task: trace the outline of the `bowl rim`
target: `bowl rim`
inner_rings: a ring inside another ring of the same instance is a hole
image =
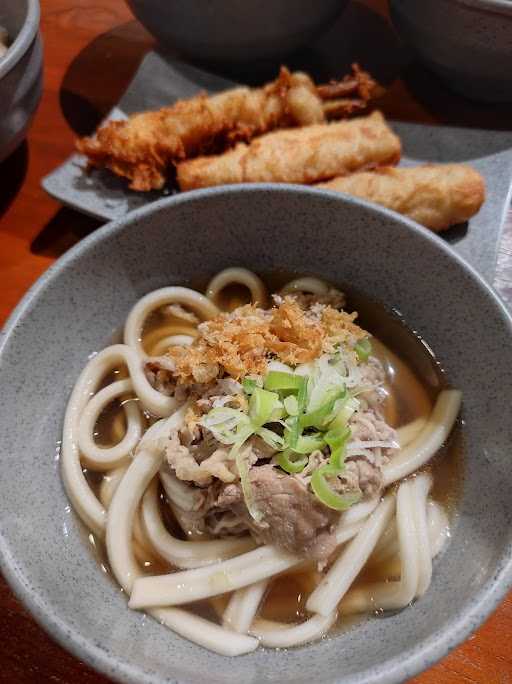
[[[510,0],[456,0],[458,3],[478,10],[482,10],[494,13],[512,15],[512,5]]]
[[[512,15],[512,3],[508,0],[455,0],[456,3],[473,9],[478,11],[478,10],[490,13],[499,14]],[[397,0],[390,0],[392,4],[397,5]],[[401,4],[407,4],[402,2],[402,0],[398,0]]]
[[[255,194],[264,193],[325,196],[340,203],[359,207],[372,216],[384,215],[405,226],[422,240],[432,243],[447,256],[478,285],[485,297],[490,298],[512,338],[512,316],[499,296],[477,271],[436,234],[411,220],[393,211],[362,199],[336,192],[289,184],[262,183],[242,186],[229,185],[192,191],[161,199],[131,212],[122,218],[106,223],[78,242],[45,271],[28,290],[13,311],[0,333],[0,362],[8,340],[36,297],[43,292],[52,280],[72,265],[75,259],[109,236],[122,233],[145,216],[185,203],[199,202],[204,198],[237,194]],[[397,684],[429,668],[462,642],[494,611],[512,585],[512,553],[507,554],[505,550],[498,559],[494,573],[463,610],[449,621],[443,629],[422,642],[375,667],[369,667],[342,681],[352,684]],[[0,570],[16,596],[28,609],[35,620],[66,650],[96,670],[120,682],[136,684],[143,680],[151,684],[163,684],[164,678],[127,663],[105,650],[76,630],[73,625],[59,615],[31,585],[28,577],[22,573],[10,549],[8,541],[0,528]]]
[[[39,29],[40,17],[40,9],[39,0],[27,0],[27,13],[22,27],[15,39],[13,43],[9,46],[4,58],[0,62],[0,79],[10,72],[27,51],[35,38]]]

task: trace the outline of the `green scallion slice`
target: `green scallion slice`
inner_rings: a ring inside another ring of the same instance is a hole
[[[265,376],[264,383],[264,389],[271,391],[299,391],[303,383],[303,378],[301,376],[281,371],[271,371]]]
[[[301,428],[314,427],[320,430],[324,429],[333,418],[332,412],[337,401],[345,396],[346,391],[345,388],[326,390],[323,403],[318,408],[299,417]]]
[[[278,420],[282,414],[282,404],[277,393],[271,392],[255,386],[249,402],[249,415],[252,425],[257,428],[273,420]]]
[[[326,506],[337,511],[345,511],[360,500],[361,494],[356,492],[352,493],[339,494],[332,489],[326,478],[331,477],[336,477],[340,471],[329,463],[316,469],[313,473],[311,480],[311,486],[317,498]]]
[[[372,346],[369,338],[364,338],[356,343],[354,349],[360,361],[367,362],[369,357],[372,352]]]
[[[301,456],[296,454],[289,449],[277,454],[276,460],[279,466],[287,473],[292,474],[300,473],[304,469],[308,462],[308,457],[304,455]]]

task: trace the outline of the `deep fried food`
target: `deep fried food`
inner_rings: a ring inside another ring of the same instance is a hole
[[[222,155],[201,157],[177,164],[177,178],[180,189],[185,190],[231,183],[266,182],[312,183],[350,173],[361,169],[396,163],[400,157],[400,140],[389,128],[380,112],[375,112],[369,116],[331,124],[316,124],[300,128],[272,132],[254,140],[248,145],[240,142],[233,150]]]
[[[478,212],[485,199],[485,185],[482,176],[469,166],[453,164],[427,165],[410,168],[399,168],[385,167],[372,172],[361,172],[335,179],[317,186],[322,188],[346,193],[370,200],[401,213],[435,231],[441,231],[455,224],[465,222]]]
[[[190,346],[172,346],[166,354],[172,363],[174,377],[182,384],[209,382],[225,372],[238,379],[253,373],[263,373],[267,366],[269,355],[274,355],[284,363],[298,364],[314,360],[324,352],[333,353],[337,344],[348,339],[361,340],[367,333],[354,322],[358,314],[337,310],[328,305],[320,305],[315,315],[309,314],[293,296],[286,296],[270,310],[264,310],[252,305],[243,306],[230,313],[223,313],[201,324],[198,329],[199,335]]]
[[[381,91],[371,76],[353,64],[353,74],[340,81],[317,87],[307,74],[300,72],[291,73],[283,66],[277,79],[261,88],[238,87],[210,97],[203,94],[162,109],[133,115],[126,121],[109,122],[99,129],[94,136],[77,141],[77,149],[88,157],[91,166],[108,168],[118,175],[128,178],[132,189],[144,191],[163,188],[173,162],[203,153],[222,150],[237,140],[245,140],[277,128],[322,123],[331,118],[340,118],[365,108],[369,100]]]

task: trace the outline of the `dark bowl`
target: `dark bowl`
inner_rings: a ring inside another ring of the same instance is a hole
[[[166,49],[176,49],[193,58],[224,62],[245,61],[281,57],[307,44],[323,31],[343,10],[348,0],[236,0],[126,0],[137,18],[160,42]]]
[[[4,0],[0,5],[0,25],[7,29],[11,43],[7,52],[0,60],[0,162],[10,155],[24,138],[41,98],[43,78],[43,56],[41,39],[39,33],[40,8],[38,0]]]
[[[429,68],[440,76],[450,88],[471,99],[498,102],[512,101],[512,0],[389,0],[392,22],[402,38]]]

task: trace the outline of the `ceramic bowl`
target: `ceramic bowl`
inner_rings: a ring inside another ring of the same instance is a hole
[[[0,348],[0,385],[3,399],[0,415],[0,546],[1,568],[16,593],[50,634],[79,658],[121,682],[155,684],[239,684],[245,682],[292,684],[382,684],[404,681],[448,653],[486,618],[504,595],[512,580],[512,473],[510,465],[512,382],[512,329],[510,317],[490,287],[438,237],[394,213],[354,199],[297,186],[250,185],[225,187],[187,193],[156,202],[96,231],[64,255],[30,290],[7,323]],[[452,385],[463,390],[465,431],[464,485],[450,543],[435,562],[432,586],[422,598],[401,612],[368,619],[346,632],[311,645],[286,651],[260,650],[234,660],[215,655],[173,634],[150,618],[128,609],[125,596],[101,569],[90,548],[87,536],[70,507],[59,476],[58,449],[65,407],[71,388],[91,353],[104,347],[123,323],[130,308],[145,293],[168,284],[187,283],[236,264],[264,273],[278,270],[319,275],[340,284],[345,283],[399,311],[410,326],[432,346]]]
[[[38,0],[5,0],[0,7],[0,23],[7,31],[11,42],[8,50],[4,57],[0,59],[0,162],[10,155],[24,138],[38,105],[42,93],[43,75],[43,55],[39,27],[40,8]]]
[[[344,8],[348,0],[262,0],[167,0],[127,0],[128,5],[139,20],[160,42],[165,48],[178,50],[193,58],[225,62],[248,62],[253,60],[281,57],[307,44],[331,24]]]
[[[512,2],[508,0],[390,0],[390,10],[393,23],[404,41],[409,44],[427,66],[439,75],[450,88],[471,99],[499,102],[512,100]]]

